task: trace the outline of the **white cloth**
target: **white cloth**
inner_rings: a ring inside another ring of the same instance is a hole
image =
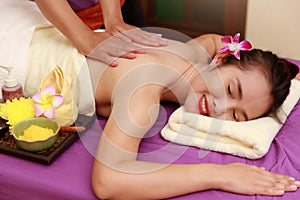
[[[167,125],[163,129],[161,133],[164,138],[169,141],[180,144],[231,154],[252,159],[256,159],[260,158],[266,154],[274,138],[282,126],[282,124],[277,122],[276,120],[270,117],[265,117],[244,122],[239,122],[227,121],[204,116],[197,114],[185,112],[183,107],[180,107],[171,115]],[[284,122],[288,115],[300,98],[300,81],[296,80],[292,80],[292,83],[290,93],[282,106],[280,117]]]
[[[33,95],[37,92],[42,82],[53,70],[57,66],[61,67],[64,77],[71,81],[70,95],[74,97],[73,105],[74,109],[73,112],[77,114],[91,115],[95,113],[95,102],[87,64],[85,57],[79,53],[75,47],[49,22],[43,16],[34,2],[27,0],[0,0],[0,20],[1,24],[0,29],[0,65],[9,66],[13,68],[13,73],[18,80],[24,87],[24,96],[28,97]],[[5,71],[1,70],[1,85],[3,84],[3,80],[6,75]]]
[[[78,113],[81,114],[90,116],[95,113],[95,101],[93,93],[89,70],[87,64],[85,56],[79,53],[77,49],[73,46],[71,42],[64,37],[55,27],[44,27],[42,28],[37,28],[34,33],[31,43],[29,47],[27,71],[25,80],[24,93],[28,96],[32,96],[37,93],[39,88],[46,82],[51,85],[60,85],[61,90],[62,91],[69,91],[65,94],[63,105],[67,106],[65,110],[65,122],[69,121],[68,126],[71,122],[71,118],[76,119]],[[55,78],[51,77],[51,81],[47,79],[57,65],[62,71],[63,75]],[[72,107],[72,110],[68,110]],[[73,117],[67,117],[68,115]],[[61,82],[60,84],[56,83]]]
[[[27,61],[28,49],[32,36],[32,34],[36,27],[51,26],[51,25],[41,14],[38,8],[34,2],[26,0],[1,0],[0,3],[0,46],[0,65],[4,66],[8,66],[13,68],[12,72],[13,74],[21,84],[24,84],[25,78]],[[7,73],[4,69],[0,69],[0,85],[3,85],[3,80]],[[1,96],[2,99],[2,93]]]

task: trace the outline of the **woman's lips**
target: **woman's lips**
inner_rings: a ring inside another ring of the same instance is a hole
[[[209,109],[207,100],[204,94],[199,100],[198,104],[199,108],[199,112],[200,114],[205,116],[209,116]]]

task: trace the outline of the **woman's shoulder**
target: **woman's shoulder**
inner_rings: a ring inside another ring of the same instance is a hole
[[[202,64],[207,64],[211,61],[211,57],[210,56],[204,47],[203,47],[197,42],[193,40],[191,40],[185,43],[179,41],[173,40],[168,40],[168,46],[163,46],[158,48],[169,52],[175,54],[185,60],[193,64],[201,63]]]

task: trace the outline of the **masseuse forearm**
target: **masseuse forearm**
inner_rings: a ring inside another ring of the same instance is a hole
[[[105,25],[107,26],[114,25],[115,22],[120,23],[118,22],[123,22],[123,19],[121,9],[120,0],[102,0],[100,1],[103,14],[104,20]]]
[[[66,0],[35,0],[38,6],[46,18],[64,34],[78,49],[80,51],[84,54],[88,54],[93,47],[88,42],[87,38],[91,38],[93,31],[87,27],[72,9]]]

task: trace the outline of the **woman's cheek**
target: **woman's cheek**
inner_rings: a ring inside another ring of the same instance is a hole
[[[184,104],[184,108],[186,112],[195,113],[199,114],[197,113],[199,113],[198,103],[199,99],[197,97],[198,95],[193,94],[189,94]]]

